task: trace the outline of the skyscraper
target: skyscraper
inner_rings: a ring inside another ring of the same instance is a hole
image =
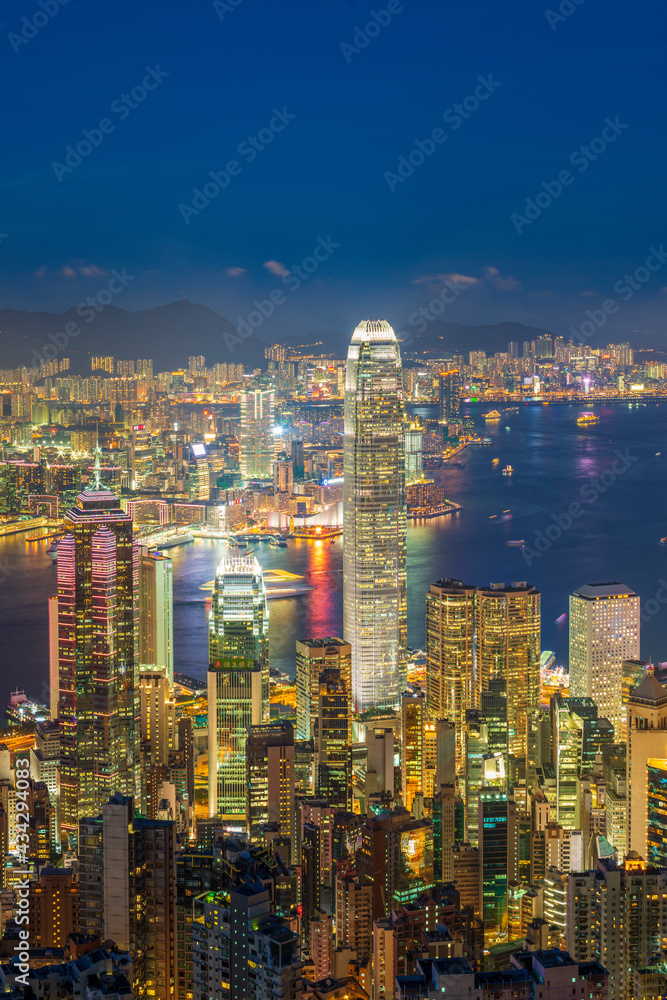
[[[318,713],[319,691],[319,679],[323,670],[334,669],[339,670],[349,695],[351,688],[351,657],[352,653],[350,644],[337,637],[296,640],[296,739],[307,740],[313,738],[315,723]]]
[[[460,403],[461,375],[459,369],[450,369],[440,373],[438,378],[439,388],[439,397],[440,419],[445,422],[457,419],[459,415]]]
[[[272,380],[265,378],[257,378],[241,392],[240,472],[244,479],[258,478],[263,479],[271,479],[274,457],[274,404],[275,390]]]
[[[246,808],[246,742],[248,726],[269,722],[268,606],[261,568],[254,557],[236,556],[222,559],[217,569],[209,621],[208,713],[209,723],[209,815],[245,820]]]
[[[402,373],[399,345],[392,327],[385,321],[364,321],[355,329],[348,352],[345,388],[344,454],[344,633],[352,642],[352,687],[354,704],[359,713],[374,707],[398,708],[405,681],[407,649],[406,511]]]
[[[335,669],[325,669],[319,677],[319,691],[317,751],[317,795],[339,809],[348,809],[351,788],[351,759],[349,750],[351,718],[349,692],[340,671]]]
[[[139,548],[139,662],[141,666],[165,668],[169,682],[173,684],[173,579],[171,559],[154,550],[150,550],[145,545]]]
[[[66,533],[58,545],[58,718],[61,725],[61,822],[64,835],[76,834],[79,818],[98,815],[110,796],[118,792],[134,798],[138,745],[134,732],[139,700],[136,693],[138,554],[130,516],[121,509],[115,496],[99,485],[99,453],[96,459],[96,483],[78,495],[74,506],[65,516]]]
[[[592,698],[597,704],[600,716],[608,718],[614,727],[616,739],[621,740],[623,731],[623,661],[638,660],[640,651],[640,599],[631,589],[616,582],[610,583],[585,585],[570,595],[570,696]]]

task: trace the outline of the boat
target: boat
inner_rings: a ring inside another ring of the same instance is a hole
[[[580,426],[587,426],[597,424],[600,420],[599,416],[592,413],[587,413],[582,415],[577,418],[577,424]]]
[[[46,550],[47,554],[52,558],[53,563],[56,563],[58,558],[58,550],[57,543],[55,540]]]
[[[655,453],[656,458],[657,457],[661,455],[661,452],[659,451]]]
[[[240,539],[236,541],[236,547],[241,548],[239,549],[244,549],[248,547],[248,542],[244,539]]]
[[[566,619],[567,615],[565,612],[558,617],[555,621],[556,625],[561,623]]]
[[[508,540],[506,543],[507,546],[514,547],[523,547],[525,544],[525,540]]]
[[[660,539],[660,544],[664,546],[667,546],[667,536],[664,537]]]
[[[270,546],[275,547],[287,547],[287,543],[284,539],[280,538],[272,537],[269,541]]]
[[[504,415],[507,415],[511,413],[518,413],[519,411],[519,407],[508,407],[510,408],[505,408],[503,411]]]
[[[481,415],[486,420],[493,420],[493,421],[501,419],[501,415],[499,411],[495,409]]]
[[[493,459],[492,460],[492,465],[497,465],[500,461],[501,460],[497,457]]]
[[[502,474],[505,476],[510,476],[512,475],[514,471],[512,465],[508,465],[502,470]]]

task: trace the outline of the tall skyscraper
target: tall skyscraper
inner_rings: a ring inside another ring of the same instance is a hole
[[[570,595],[570,694],[574,697],[590,697],[597,703],[600,716],[608,718],[614,727],[616,739],[621,740],[623,732],[623,661],[638,660],[640,652],[640,599],[630,588],[617,582],[601,584],[587,584]]]
[[[438,379],[439,387],[439,393],[440,419],[445,422],[454,420],[459,418],[461,380],[460,371],[456,369],[452,369],[441,372]]]
[[[261,840],[263,825],[276,824],[278,828],[277,833],[282,838],[290,838],[291,854],[296,850],[295,762],[294,731],[291,723],[286,720],[272,724],[253,725],[248,730],[247,753],[247,798],[246,815],[249,834],[252,840]]]
[[[241,422],[240,443],[240,472],[244,479],[258,478],[263,479],[271,479],[274,456],[274,406],[275,390],[272,380],[265,378],[257,378],[240,393]]]
[[[425,779],[425,745],[426,699],[423,691],[419,690],[408,691],[403,694],[401,701],[401,770],[403,801],[405,808],[410,812],[416,793],[424,793]]]
[[[352,652],[350,644],[337,637],[296,640],[296,738],[301,741],[313,738],[315,723],[318,715],[319,687],[320,676],[323,670],[334,669],[339,670],[348,692],[351,692],[351,658]]]
[[[649,851],[647,841],[649,787],[648,761],[653,758],[667,759],[667,690],[652,674],[645,677],[639,686],[630,694],[628,706],[627,766],[628,822],[627,844],[630,850],[647,860]]]
[[[532,717],[539,707],[541,635],[541,608],[540,593],[533,587],[524,582],[513,582],[510,586],[491,584],[489,588],[481,589],[478,596],[478,619],[477,652],[479,660],[478,676],[482,691],[487,690],[493,675],[502,675],[506,680],[507,702],[508,751],[517,758],[526,760],[529,744],[529,727],[532,723]]]
[[[466,711],[478,707],[480,690],[475,659],[476,645],[476,588],[450,579],[443,579],[432,585],[426,596],[426,626],[427,692],[428,712],[432,718],[451,720],[456,726],[456,772],[462,772],[465,760],[465,733]]]
[[[142,667],[152,667],[165,668],[169,682],[173,683],[174,666],[173,661],[173,576],[171,559],[154,550],[150,550],[145,545],[139,548],[139,662]]]
[[[98,815],[109,796],[119,792],[134,798],[138,743],[134,738],[138,705],[136,682],[138,662],[137,633],[138,554],[130,517],[120,507],[116,496],[99,485],[99,452],[96,458],[96,483],[78,495],[75,505],[65,516],[66,533],[58,544],[58,717],[61,727],[61,820],[64,836],[76,835],[79,818]]]
[[[208,713],[209,723],[209,812],[211,817],[219,815],[225,818],[244,821],[246,809],[246,743],[248,727],[269,722],[268,606],[261,568],[254,557],[233,556],[221,560],[217,570],[209,619]]]
[[[347,809],[350,803],[351,785],[351,758],[349,749],[351,717],[349,692],[339,670],[333,669],[325,669],[320,676],[317,733],[317,795],[339,809]]]
[[[407,666],[406,517],[403,388],[400,349],[394,332],[386,321],[364,321],[355,329],[348,352],[345,388],[344,452],[344,633],[352,642],[352,689],[355,708],[360,712],[377,707],[399,707]]]
[[[484,922],[484,937],[486,948],[506,936],[508,915],[507,884],[515,879],[513,862],[514,815],[513,806],[506,794],[494,788],[482,788],[479,795],[479,858],[481,914]]]

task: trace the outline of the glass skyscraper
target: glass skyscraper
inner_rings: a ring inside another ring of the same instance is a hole
[[[110,796],[118,792],[134,798],[138,742],[135,738],[138,709],[137,675],[138,661],[138,552],[130,516],[123,511],[113,493],[99,486],[99,461],[96,461],[97,484],[78,495],[74,506],[65,516],[65,534],[58,543],[58,718],[61,728],[61,821],[64,836],[76,834],[80,817],[97,816]]]
[[[400,350],[394,331],[386,321],[364,321],[355,329],[348,352],[345,389],[344,458],[344,635],[352,644],[352,682],[354,706],[359,713],[375,707],[398,708],[405,681],[407,661],[406,556],[406,518],[403,390]]]
[[[264,377],[253,380],[250,386],[244,388],[240,395],[241,428],[240,433],[240,472],[244,479],[258,478],[267,479],[272,478],[274,455],[274,408],[275,390],[273,380]]]
[[[209,722],[209,814],[233,821],[244,821],[246,809],[246,742],[249,726],[269,722],[269,684],[268,609],[262,571],[255,557],[232,556],[221,560],[216,573],[209,624],[208,718]]]

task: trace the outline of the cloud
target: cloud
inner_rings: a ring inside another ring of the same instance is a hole
[[[269,260],[264,262],[262,266],[272,274],[281,277],[285,277],[290,273],[284,264],[276,260]]]
[[[67,277],[77,277],[77,271],[69,265],[64,265],[61,270],[62,274]]]
[[[225,269],[225,274],[230,277],[238,277],[242,275],[247,273],[247,270],[241,267],[236,266],[232,266]]]
[[[423,276],[414,280],[413,283],[418,284],[440,284],[446,281],[456,284],[469,286],[474,285],[479,283],[479,279],[474,277],[454,272],[452,273],[443,273]]]
[[[34,276],[40,278],[44,277],[46,274],[46,266],[42,265],[38,270],[34,272]]]
[[[488,266],[483,269],[483,274],[485,279],[496,288],[503,291],[516,291],[522,288],[521,282],[513,275],[507,276],[503,276],[497,268]]]
[[[584,290],[579,294],[583,297],[597,297],[597,293],[594,290],[588,289]]]
[[[87,265],[82,265],[77,268],[80,274],[87,277],[92,277],[96,276],[103,277],[109,274],[109,272],[93,264],[85,264]]]

